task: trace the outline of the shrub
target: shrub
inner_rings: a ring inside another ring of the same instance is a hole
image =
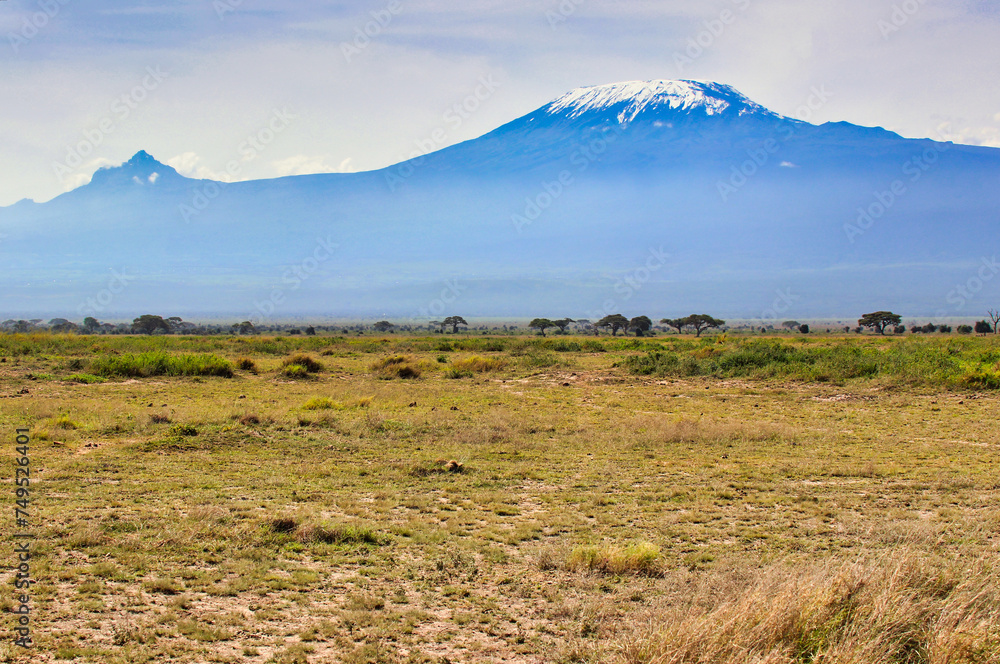
[[[304,366],[296,364],[290,364],[283,366],[281,373],[285,376],[291,378],[303,378],[308,377],[309,373],[307,368]]]
[[[248,371],[255,374],[258,372],[258,368],[254,360],[248,357],[241,357],[236,360],[236,365],[239,370]]]
[[[197,428],[191,425],[180,424],[178,423],[169,428],[169,432],[171,436],[184,437],[189,437],[196,436],[198,433]]]
[[[296,365],[303,367],[309,373],[317,373],[323,370],[323,365],[318,361],[312,357],[306,354],[297,354],[288,357],[283,360],[282,365],[286,367]]]

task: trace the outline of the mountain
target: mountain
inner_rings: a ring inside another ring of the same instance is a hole
[[[1000,235],[1000,150],[906,138],[888,131],[840,122],[814,125],[775,114],[726,85],[691,81],[648,81],[579,88],[479,138],[376,171],[352,174],[320,174],[227,184],[189,179],[142,151],[120,167],[99,169],[90,183],[43,204],[24,202],[0,210],[0,255],[9,269],[3,273],[0,309],[9,312],[109,319],[151,312],[197,316],[208,312],[261,321],[304,314],[425,320],[450,315],[595,317],[610,313],[664,317],[700,311],[733,318],[857,317],[868,310],[889,309],[911,316],[974,316],[998,302],[993,255]]]

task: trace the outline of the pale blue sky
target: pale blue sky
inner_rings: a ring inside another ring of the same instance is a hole
[[[93,0],[2,0],[0,8],[0,206],[28,197],[44,201],[85,182],[98,166],[121,163],[142,148],[188,175],[227,178],[226,163],[239,160],[238,179],[274,177],[288,174],[381,168],[429,147],[437,148],[475,137],[528,112],[574,87],[635,79],[690,78],[725,82],[779,113],[803,118],[804,103],[814,102],[804,119],[816,122],[839,120],[886,127],[909,137],[937,137],[1000,147],[1000,91],[994,70],[1000,59],[1000,9],[986,0],[715,0],[707,2],[607,0],[389,0],[272,2],[263,0],[148,0],[139,4]],[[245,141],[273,123],[276,116],[291,117],[262,149],[247,150]]]

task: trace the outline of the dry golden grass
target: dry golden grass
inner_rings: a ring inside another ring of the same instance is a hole
[[[731,575],[726,584],[714,579],[680,602],[663,606],[647,618],[647,626],[623,642],[620,661],[629,664],[743,664],[748,661],[778,664],[821,662],[832,664],[886,664],[909,663],[945,664],[1000,661],[1000,588],[995,557],[951,561],[927,556],[923,551],[905,550],[847,561],[827,560],[821,563],[778,563],[759,570],[742,570]]]

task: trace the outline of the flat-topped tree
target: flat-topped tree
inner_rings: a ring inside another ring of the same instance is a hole
[[[578,322],[574,320],[569,318],[565,318],[552,321],[554,325],[559,328],[561,334],[565,334],[567,329],[570,324]]]
[[[648,317],[643,315],[643,316],[634,317],[629,322],[628,329],[635,331],[636,337],[641,337],[644,333],[649,331],[652,326],[652,321]]]
[[[384,333],[390,330],[395,327],[393,324],[387,321],[379,321],[374,324],[374,328],[376,332]]]
[[[696,336],[700,337],[700,334],[703,330],[711,328],[718,328],[725,325],[725,321],[705,314],[693,314],[685,318],[687,325],[695,328]]]
[[[541,336],[545,336],[545,329],[557,326],[552,320],[545,318],[536,318],[529,323],[528,327],[532,329],[537,329],[541,332]]]
[[[446,326],[451,325],[453,329],[453,334],[458,334],[458,325],[468,326],[468,324],[463,317],[459,316],[449,316],[442,322],[442,326]]]
[[[598,327],[610,328],[612,331],[612,336],[616,336],[616,332],[620,329],[627,329],[630,320],[620,314],[607,315],[595,324]]]
[[[891,326],[901,325],[901,316],[892,313],[887,311],[878,311],[872,313],[864,314],[858,321],[859,327],[870,327],[880,335],[884,335],[886,327]]]
[[[665,318],[660,320],[660,323],[677,329],[678,330],[678,334],[682,334],[683,327],[687,325],[687,318],[685,317],[683,318],[679,318],[673,319]]]

